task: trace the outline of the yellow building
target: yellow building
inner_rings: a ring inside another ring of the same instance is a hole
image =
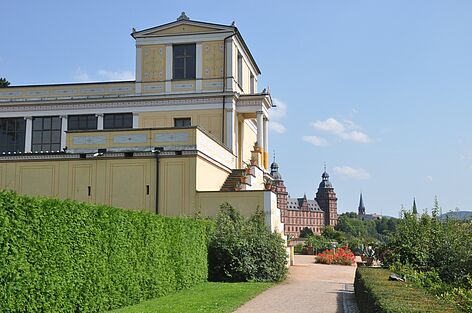
[[[268,179],[268,126],[269,110],[272,106],[270,94],[258,91],[257,83],[260,70],[236,27],[190,20],[183,12],[177,21],[132,33],[136,43],[136,79],[132,81],[24,86],[14,86],[0,89],[0,187],[31,195],[42,195],[93,202],[169,215],[214,215],[220,203],[228,201],[247,215],[259,207],[265,209],[267,222],[273,230],[282,229],[275,193],[264,189],[264,179]]]

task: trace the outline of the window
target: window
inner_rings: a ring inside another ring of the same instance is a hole
[[[133,118],[132,113],[119,113],[115,114],[104,114],[104,129],[115,129],[132,128],[133,126]]]
[[[255,93],[255,78],[253,74],[251,72],[250,79],[250,93],[253,94]]]
[[[90,130],[97,129],[97,117],[93,114],[89,114],[91,115],[72,115],[68,116],[68,130]]]
[[[195,79],[196,75],[196,44],[184,44],[182,45],[173,45],[173,79]]]
[[[175,118],[174,121],[174,127],[187,127],[191,126],[191,118]]]
[[[0,153],[5,152],[24,152],[26,122],[24,118],[20,118],[4,118],[0,119]]]
[[[61,147],[61,119],[57,116],[53,116],[51,117],[37,117],[33,118],[32,139],[32,151],[59,151]]]

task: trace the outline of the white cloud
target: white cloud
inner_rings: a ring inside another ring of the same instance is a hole
[[[303,136],[302,139],[304,141],[312,144],[316,146],[327,146],[328,144],[327,140],[323,138],[316,136]]]
[[[465,154],[461,154],[460,157],[462,160],[472,160],[472,153],[467,153]]]
[[[425,177],[426,181],[429,183],[433,182],[433,177],[429,175]]]
[[[275,132],[281,134],[285,133],[286,131],[286,127],[281,123],[275,121],[271,121],[270,123],[269,121],[269,128]]]
[[[286,115],[287,111],[287,104],[282,101],[276,98],[273,98],[273,103],[276,107],[271,109],[270,111],[270,115],[272,119],[280,119]]]
[[[353,168],[349,166],[336,166],[338,167],[334,167],[334,172],[339,175],[348,178],[350,178],[358,180],[365,180],[370,178],[370,174],[365,170],[361,168]]]
[[[100,77],[101,77],[107,80],[132,80],[135,78],[134,74],[130,71],[125,70],[111,71],[101,69],[98,73]]]
[[[369,136],[365,133],[359,130],[360,127],[350,120],[344,121],[344,124],[340,122],[333,118],[329,118],[324,121],[314,121],[311,125],[314,129],[326,132],[331,133],[345,140],[353,141],[359,143],[368,143],[372,142]]]
[[[78,67],[75,72],[74,76],[74,80],[76,80],[80,82],[84,82],[91,81],[91,79],[89,75],[86,71],[84,71],[79,67]]]
[[[276,107],[270,109],[270,117],[271,119],[269,123],[269,128],[275,132],[279,134],[282,134],[286,132],[286,128],[284,124],[283,124],[281,120],[286,116],[287,112],[287,107],[286,103],[276,98],[273,98],[273,102]]]

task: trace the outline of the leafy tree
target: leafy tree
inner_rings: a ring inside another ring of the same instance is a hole
[[[307,227],[303,228],[300,232],[300,238],[306,238],[312,235],[313,235],[313,231],[310,228]]]
[[[11,84],[10,83],[6,78],[0,77],[0,88],[7,87]]]
[[[246,219],[234,208],[230,204],[226,203],[221,205],[215,221],[215,229],[209,244],[209,279],[213,281],[279,281],[285,278],[287,272],[286,261],[286,252],[283,239],[279,234],[273,233],[265,226],[263,210],[257,209],[255,214],[251,218]]]

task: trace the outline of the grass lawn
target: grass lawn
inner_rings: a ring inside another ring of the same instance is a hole
[[[220,313],[231,312],[263,291],[274,285],[273,283],[257,283],[253,282],[237,283],[222,283],[206,282],[186,290],[185,290],[166,296],[142,302],[136,305],[110,311],[114,313],[145,313],[149,312],[182,313],[204,312],[209,313],[215,312]]]

